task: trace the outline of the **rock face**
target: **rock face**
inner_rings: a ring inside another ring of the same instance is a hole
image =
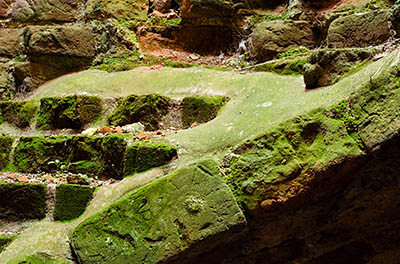
[[[277,54],[285,51],[290,48],[294,48],[302,46],[311,47],[315,44],[311,25],[306,21],[275,20],[261,23],[256,25],[256,27],[249,40],[249,53],[251,57],[255,58],[259,63],[274,58]]]
[[[231,154],[226,156],[226,162],[231,165],[226,167],[227,180],[237,198],[254,217],[249,218],[249,230],[245,237],[228,246],[218,248],[197,259],[197,263],[205,263],[212,260],[218,263],[260,263],[267,259],[271,263],[314,263],[318,264],[329,263],[397,263],[399,255],[399,206],[397,193],[399,182],[400,138],[398,134],[400,127],[398,111],[399,101],[395,99],[399,96],[399,65],[390,71],[371,81],[351,97],[323,111],[319,111],[290,121],[276,130],[247,142],[240,146]],[[323,134],[316,133],[314,129],[321,125]],[[290,153],[290,159],[285,158],[285,153]],[[227,254],[237,250],[237,254]],[[245,243],[249,248],[242,249]],[[333,124],[339,125],[334,129]]]
[[[140,0],[130,0],[126,1],[118,0],[113,1],[103,0],[88,0],[86,3],[86,7],[85,12],[86,16],[90,18],[115,18],[123,20],[136,19],[144,19],[147,17],[148,1]]]
[[[378,53],[378,50],[373,48],[347,48],[345,49],[323,49],[315,51],[309,57],[304,68],[304,80],[307,89],[331,85],[335,83],[345,74],[351,71],[355,71],[359,69],[368,61],[372,59],[374,55]]]
[[[19,51],[19,45],[21,29],[18,29],[0,28],[0,56],[3,55],[3,56],[12,57],[18,55]]]
[[[41,22],[45,21],[52,22],[70,22],[74,21],[78,18],[79,14],[78,5],[83,3],[79,0],[37,0],[33,1],[25,0],[14,0],[10,11],[11,15],[11,20],[14,22]]]
[[[91,28],[79,26],[36,26],[32,27],[27,27],[24,32],[25,44],[25,52],[29,55],[63,55],[77,57],[92,57],[96,54],[95,50],[96,44],[95,40],[96,36]]]
[[[80,263],[172,263],[170,262],[185,263],[198,254],[212,248],[218,244],[232,240],[240,234],[246,221],[231,192],[220,178],[217,165],[212,161],[205,161],[182,168],[163,178],[141,188],[114,204],[104,211],[88,219],[77,227],[71,236],[73,249]]]
[[[56,97],[42,98],[40,102],[40,107],[37,124],[37,128],[42,129],[60,129],[64,128],[81,129],[86,125],[94,121],[101,116],[103,107],[103,102],[101,98],[95,96],[75,95],[74,96],[62,97]]]
[[[337,19],[332,22],[329,28],[327,38],[328,47],[333,48],[363,47],[373,46],[381,44],[391,37],[390,24],[390,10],[378,10],[376,11],[345,16]]]
[[[182,7],[182,18],[187,19],[196,18],[219,17],[232,17],[234,13],[233,3],[232,1],[220,0],[184,0]]]

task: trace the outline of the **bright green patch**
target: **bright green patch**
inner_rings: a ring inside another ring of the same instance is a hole
[[[74,95],[73,96],[61,97],[56,97],[42,98],[40,101],[40,109],[36,125],[38,129],[46,130],[51,129],[60,129],[64,128],[81,129],[85,125],[95,121],[101,116],[103,108],[103,102],[98,96]]]
[[[307,62],[307,58],[305,57],[301,57],[297,58],[282,59],[270,61],[260,64],[256,65],[251,69],[255,71],[274,72],[283,75],[288,75],[297,76],[301,75],[304,71],[304,66]]]
[[[116,202],[101,212],[89,218],[75,228],[71,236],[71,245],[79,260],[84,263],[161,263],[173,256],[178,256],[183,250],[187,253],[191,252],[191,248],[196,248],[193,255],[220,244],[221,239],[226,242],[238,238],[246,223],[246,219],[237,204],[230,190],[220,178],[217,164],[212,160],[189,165],[173,172],[169,175],[144,186]],[[177,263],[181,263],[184,259],[177,259]],[[218,234],[218,241],[212,238]]]
[[[5,136],[0,136],[0,170],[1,170],[5,169],[8,165],[11,159],[10,158],[13,143],[15,139],[16,138]]]
[[[53,216],[55,220],[63,221],[67,220],[71,220],[80,216],[85,210],[88,204],[92,198],[95,188],[90,186],[86,186],[69,184],[61,184],[57,186],[56,193],[56,201]]]
[[[125,170],[124,174],[127,176],[136,173],[145,171],[151,168],[158,167],[166,164],[170,161],[177,156],[177,151],[175,147],[169,145],[144,142],[140,142],[133,144],[127,148],[125,156]]]
[[[305,184],[318,172],[327,168],[331,164],[349,158],[360,156],[364,154],[357,142],[349,135],[344,122],[327,117],[321,108],[308,114],[287,121],[259,136],[240,145],[231,153],[226,156],[227,165],[225,170],[226,180],[243,206],[251,212],[260,210],[260,204],[263,200],[284,197],[291,187],[291,180],[295,180],[297,185]]]
[[[46,254],[44,253],[40,253],[42,254],[37,254],[30,256],[22,257],[18,257],[6,263],[9,264],[66,264],[70,263],[69,261],[65,260],[56,260],[52,258]]]
[[[121,100],[116,108],[113,113],[108,116],[108,122],[112,125],[116,126],[118,125],[120,126],[138,122],[140,122],[144,125],[146,130],[156,130],[160,121],[162,117],[168,113],[169,103],[169,98],[156,94],[151,94],[142,96],[131,95]]]
[[[111,135],[106,137],[84,136],[69,136],[47,137],[21,137],[15,149],[13,163],[17,171],[34,173],[40,171],[52,172],[65,171],[76,173],[83,173],[93,175],[102,175],[114,178],[122,178],[123,168],[123,158],[126,146],[126,142],[122,136]]]
[[[205,123],[215,118],[218,112],[225,104],[228,100],[228,98],[221,96],[208,97],[206,96],[194,96],[190,97],[184,97],[182,104],[182,123],[184,127],[190,127],[191,124],[195,122],[198,123]]]
[[[301,47],[297,48],[291,48],[284,52],[278,54],[277,57],[280,59],[291,57],[297,57],[307,55],[310,51],[308,48],[304,47]]]
[[[0,235],[0,254],[9,244],[13,243],[12,242],[16,237],[16,235]]]

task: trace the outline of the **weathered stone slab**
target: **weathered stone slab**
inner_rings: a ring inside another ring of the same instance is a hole
[[[294,48],[302,46],[311,48],[315,43],[312,28],[309,22],[305,21],[277,20],[260,23],[256,26],[249,40],[249,52],[250,56],[261,62],[269,60],[275,57],[279,53],[286,51],[290,48]]]
[[[12,5],[11,12],[11,20],[17,22],[41,22],[45,21],[52,22],[56,21],[59,22],[70,22],[74,21],[78,18],[79,12],[78,6],[79,0],[36,0],[32,1],[26,0],[14,0]]]
[[[19,48],[20,35],[21,31],[20,29],[0,28],[0,55],[13,57],[14,56],[18,55],[19,51],[20,46]]]
[[[64,55],[78,57],[93,57],[96,53],[96,35],[91,28],[83,26],[28,26],[24,32],[24,37],[26,41],[25,48],[25,53],[32,55],[46,54],[47,55],[57,55],[59,56]]]
[[[332,22],[328,30],[327,41],[329,47],[334,48],[364,47],[375,46],[383,43],[391,37],[390,22],[390,10],[377,10],[377,11],[362,13],[358,13],[342,17],[337,19]]]
[[[80,263],[169,263],[173,261],[188,260],[192,256],[205,252],[220,244],[236,238],[246,223],[245,217],[236,202],[231,191],[220,178],[218,166],[212,161],[208,160],[182,168],[161,179],[144,186],[113,204],[102,212],[88,219],[76,228],[71,237],[73,249]]]

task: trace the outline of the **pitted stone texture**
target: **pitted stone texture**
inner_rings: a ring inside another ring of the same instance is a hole
[[[135,19],[146,19],[149,1],[141,0],[116,0],[112,1],[106,0],[88,0],[86,4],[85,15],[89,18],[96,18],[100,19],[109,18],[115,18],[124,20]]]
[[[5,56],[12,57],[18,55],[19,51],[19,45],[21,29],[18,29],[0,28],[0,56]]]
[[[78,57],[94,57],[96,54],[96,36],[91,28],[83,26],[29,26],[24,32],[24,36],[26,41],[25,46],[25,51],[27,54],[34,55],[42,54],[47,55],[64,55]]]
[[[275,57],[279,53],[284,52],[290,48],[301,47],[299,46],[312,47],[315,43],[312,28],[309,22],[303,21],[292,21],[276,20],[261,23],[257,25],[249,40],[249,50],[250,56],[261,62],[269,60]]]
[[[190,165],[174,172],[164,178],[151,183],[139,189],[115,203],[104,211],[90,218],[78,226],[72,234],[72,246],[80,263],[173,263],[181,263],[224,242],[237,238],[246,223],[245,217],[236,202],[231,191],[220,178],[217,164],[210,160]]]
[[[59,22],[70,22],[74,21],[78,18],[79,12],[78,5],[80,0],[33,0],[35,1],[27,0],[14,0],[11,9],[11,20],[17,22],[41,22],[45,21],[52,22],[56,21]]]
[[[364,47],[375,46],[383,43],[391,37],[390,22],[390,11],[386,10],[379,10],[371,12],[363,13],[358,13],[339,18],[333,21],[328,30],[327,41],[329,47],[334,48]]]

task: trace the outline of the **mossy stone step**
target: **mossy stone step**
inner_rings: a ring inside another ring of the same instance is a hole
[[[121,126],[138,122],[140,122],[144,125],[146,130],[155,130],[159,128],[159,123],[163,115],[164,117],[168,112],[170,104],[170,99],[164,96],[156,94],[150,94],[148,95],[139,96],[135,95],[131,95],[121,100],[118,104],[114,111],[108,117],[108,122],[112,125],[117,126]]]
[[[182,121],[183,127],[190,127],[192,123],[205,123],[215,118],[218,112],[225,104],[228,100],[228,98],[223,96],[191,96],[183,98],[182,107]]]
[[[45,217],[46,213],[46,201],[47,185],[43,184],[28,184],[4,183],[0,185],[0,219],[16,220],[29,219],[41,219]]]
[[[245,227],[246,220],[231,191],[220,177],[218,165],[213,160],[206,160],[198,163],[192,164],[175,171],[169,175],[140,188],[116,202],[103,211],[87,219],[74,230],[71,236],[72,247],[80,263],[160,263],[174,258],[177,264],[181,260],[195,256],[201,252],[205,252],[224,242],[235,239]]]
[[[52,97],[42,98],[40,101],[40,109],[37,121],[37,128],[43,130],[68,128],[77,129],[82,129],[84,125],[88,124],[94,121],[102,115],[103,107],[103,103],[102,99],[96,96],[78,95],[72,95],[74,96],[60,97]]]
[[[12,146],[15,138],[9,137],[0,137],[0,165],[2,170],[15,171],[29,173],[36,173],[41,171],[48,172],[60,172],[83,173],[92,176],[101,176],[109,178],[120,179],[131,174],[144,171],[152,168],[161,166],[167,163],[177,156],[177,151],[176,147],[166,144],[147,142],[137,142],[128,147],[127,140],[128,136],[120,135],[110,135],[106,136],[63,136],[45,137],[41,136],[33,137],[20,137],[14,150],[12,160],[10,156],[12,151]]]
[[[123,136],[114,135],[104,137],[88,136],[66,136],[44,137],[21,137],[15,149],[13,164],[17,171],[33,173],[40,171],[52,172],[63,171],[67,171],[75,173],[84,173],[92,175],[103,175],[117,179],[122,178],[123,168],[123,160],[125,149],[127,144]]]
[[[140,172],[142,172],[152,168],[161,166],[167,163],[177,156],[177,152],[176,148],[169,145],[145,142],[139,142],[133,144],[127,148],[125,156],[125,169],[124,174],[125,176]]]
[[[54,220],[59,221],[71,220],[80,216],[84,212],[86,208],[93,196],[93,194],[96,189],[95,187],[81,185],[69,184],[59,184],[56,189],[56,201],[54,210],[53,214]]]
[[[6,122],[15,126],[19,128],[24,128],[29,127],[32,123],[37,112],[38,106],[35,102],[31,101],[24,101],[18,102],[8,101],[0,102],[0,124]]]
[[[6,168],[9,165],[10,161],[10,155],[12,150],[12,146],[15,140],[15,138],[7,136],[0,136],[0,170],[2,170]]]

